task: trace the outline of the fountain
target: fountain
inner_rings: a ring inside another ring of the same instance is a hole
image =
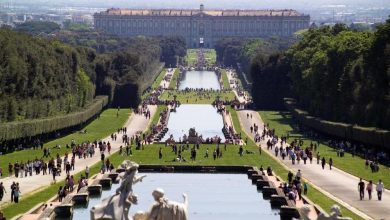
[[[137,175],[139,164],[126,160],[120,165],[125,171],[120,176],[122,180],[120,186],[116,189],[116,193],[102,200],[102,202],[92,207],[90,214],[91,220],[130,220],[129,215],[130,208],[132,204],[138,204],[138,197],[133,191],[133,184],[140,182],[147,176],[145,175]],[[152,207],[149,212],[137,212],[134,216],[134,220],[160,219],[183,220],[187,220],[187,205],[188,207],[187,197],[183,194],[184,200],[182,204],[170,201],[164,197],[164,191],[159,188],[154,190],[152,194],[156,202]]]

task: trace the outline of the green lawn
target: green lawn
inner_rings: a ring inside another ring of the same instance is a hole
[[[198,49],[187,49],[186,61],[188,66],[195,66],[198,60],[197,53]],[[204,49],[206,63],[210,66],[214,65],[216,62],[216,51],[213,49]]]
[[[216,62],[216,51],[213,49],[204,49],[205,57],[205,58],[207,65],[211,66],[215,64]]]
[[[320,143],[320,147],[317,149],[320,153],[320,155],[325,157],[326,159],[332,157],[334,166],[356,176],[361,177],[366,180],[372,180],[376,183],[381,178],[386,188],[389,188],[390,180],[390,171],[389,167],[384,166],[380,165],[380,170],[376,173],[372,173],[370,169],[365,169],[365,160],[362,158],[357,156],[353,157],[350,153],[345,153],[345,156],[341,158],[336,156],[336,151],[332,148],[327,145],[324,141],[318,140]],[[303,137],[301,133],[294,131],[292,125],[293,121],[290,114],[287,112],[263,111],[260,111],[259,113],[265,123],[269,123],[270,127],[275,129],[278,135],[286,135],[288,131],[290,134],[289,142],[297,138],[302,138],[304,141],[304,146],[308,146],[312,142],[316,142],[318,141],[310,138]]]
[[[187,53],[186,58],[185,57],[188,66],[195,66],[195,65],[197,62],[197,49],[187,49]]]
[[[169,147],[165,147],[165,145],[146,145],[144,150],[134,150],[132,156],[123,156],[116,153],[109,157],[115,166],[119,165],[123,160],[128,159],[136,162],[140,164],[164,164],[168,165],[172,164],[179,165],[241,165],[258,166],[263,165],[264,167],[271,166],[276,173],[281,177],[285,179],[288,171],[278,162],[264,152],[260,155],[257,147],[251,139],[248,139],[248,145],[244,146],[245,150],[248,150],[254,152],[254,154],[244,154],[241,158],[238,153],[238,146],[232,145],[227,145],[227,150],[223,152],[223,157],[214,161],[212,157],[204,158],[204,154],[207,147],[210,155],[217,145],[202,145],[198,151],[197,156],[197,160],[193,161],[189,161],[191,151],[187,150],[182,153],[187,162],[171,162],[175,157],[175,155]],[[16,206],[15,204],[2,208],[8,219],[16,215],[27,211],[40,202],[46,201],[57,193],[58,186],[64,183],[57,183],[46,188],[42,192],[30,195],[23,195],[21,202]],[[313,188],[309,186],[308,197],[314,202],[326,210],[332,205],[337,203]],[[236,132],[241,132],[244,139],[246,138],[246,134],[242,131],[237,113],[237,112],[229,108],[230,112]],[[355,219],[363,219],[341,206],[344,217],[345,216],[349,216]],[[99,167],[100,163],[99,163],[91,168],[91,173],[95,173],[99,171]],[[158,160],[158,151],[160,147],[163,149],[163,158]],[[153,121],[157,121],[156,118],[157,117],[153,116]],[[224,149],[223,144],[220,149]]]
[[[151,87],[152,91],[153,90],[157,89],[160,85],[160,84],[162,81],[166,73],[167,69],[165,68],[162,69],[162,70],[154,81]]]
[[[176,68],[173,74],[168,88],[172,90],[175,90],[177,85],[177,81],[179,76],[180,71],[179,68]]]
[[[62,146],[61,150],[57,150],[53,149],[50,153],[54,156],[56,153],[63,154],[67,151],[64,146],[73,139],[78,143],[88,140],[92,141],[104,138],[111,134],[124,125],[131,113],[131,109],[121,109],[117,117],[117,109],[108,109],[101,113],[100,118],[93,121],[82,130],[87,129],[87,134],[81,134],[77,132],[47,143],[43,146],[50,147],[60,144]],[[54,183],[44,188],[42,188],[34,192],[22,195],[21,200],[18,204],[3,204],[0,208],[8,219],[10,219],[18,215],[26,212],[41,202],[45,202],[51,198],[56,194],[59,187],[64,185],[64,181],[59,181],[61,182]],[[13,162],[21,158],[25,160],[39,158],[43,155],[41,150],[25,150],[1,156],[1,164],[8,164],[8,160]],[[100,162],[95,165],[90,167],[90,172],[92,175],[100,171]],[[82,171],[75,176],[77,180],[83,173]],[[112,160],[115,165],[119,165],[121,161],[116,161]]]
[[[87,130],[87,134],[82,134],[78,132],[78,131],[58,139],[45,143],[43,147],[51,148],[51,154],[54,158],[57,153],[61,155],[65,154],[65,152],[70,152],[70,149],[66,149],[66,144],[70,144],[73,139],[77,143],[81,143],[85,141],[93,141],[98,140],[104,138],[108,136],[122,126],[127,120],[131,112],[131,109],[121,109],[117,115],[117,109],[108,109],[101,113],[100,117],[93,121],[81,130]],[[26,150],[18,151],[0,156],[0,165],[3,169],[4,176],[8,176],[8,163],[14,163],[17,161],[21,162],[25,162],[28,160],[40,159],[43,155],[43,151],[39,149],[40,150]],[[57,145],[61,145],[61,149],[53,148]]]
[[[160,96],[160,100],[172,100],[174,99],[174,95],[176,95],[176,99],[182,103],[183,104],[210,104],[215,101],[215,99],[219,96],[221,100],[234,100],[235,98],[235,94],[231,91],[212,92],[202,93],[202,95],[199,95],[198,92],[193,91],[189,92],[177,91],[171,91],[167,90],[169,91],[164,91],[164,93]]]
[[[230,83],[227,76],[227,71],[224,69],[222,69],[221,72],[222,81],[223,85],[222,83],[223,89],[227,90],[225,89],[231,89],[230,87]]]

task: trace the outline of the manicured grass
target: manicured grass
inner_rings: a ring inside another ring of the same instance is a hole
[[[205,60],[206,60],[207,65],[211,66],[215,64],[216,62],[216,51],[213,49],[204,49]]]
[[[190,151],[186,150],[181,154],[188,162],[172,162],[176,156],[172,151],[170,147],[165,147],[165,145],[146,145],[144,150],[133,150],[133,156],[124,156],[116,153],[109,157],[116,167],[124,160],[128,159],[136,162],[140,164],[164,164],[169,165],[173,164],[180,165],[239,165],[258,166],[263,165],[264,167],[271,166],[277,175],[283,178],[287,177],[287,170],[282,165],[267,154],[263,152],[260,156],[258,152],[258,148],[254,142],[250,139],[248,139],[248,144],[244,146],[245,150],[254,152],[254,154],[244,154],[241,158],[238,153],[238,146],[232,145],[227,145],[227,151],[224,150],[224,145],[220,145],[220,147],[223,151],[223,157],[216,160],[213,160],[211,152],[216,148],[216,145],[201,145],[199,150],[197,152],[197,160],[193,161],[190,160]],[[46,201],[54,195],[56,194],[58,188],[62,183],[58,183],[45,188],[44,193],[37,193],[33,195],[25,195],[22,199],[21,203],[17,205],[11,205],[3,209],[7,217],[10,218],[20,213],[24,213],[40,202]],[[337,203],[313,188],[309,186],[308,197],[314,202],[328,211],[331,205],[332,205]],[[230,114],[231,114],[234,126],[237,132],[241,132],[244,139],[247,137],[241,128],[237,112],[229,107]],[[341,206],[340,206],[344,216],[349,216],[355,219],[363,219]],[[95,173],[99,172],[100,162],[91,167],[91,173]],[[158,159],[158,151],[161,146],[163,154],[162,160]],[[204,154],[207,147],[209,151],[209,158],[204,158]],[[156,121],[154,116],[152,121]]]
[[[310,183],[309,188],[307,196],[310,200],[321,207],[325,210],[328,211],[332,205],[337,204],[340,206],[343,216],[347,216],[352,218],[356,220],[360,219],[363,220],[363,218],[357,215],[351,211],[335,201],[314,188]],[[288,171],[285,167],[281,165],[281,163],[273,158],[269,155],[264,152],[260,156],[263,167],[271,166],[277,175],[285,181],[287,179]],[[252,139],[248,137],[241,127],[240,121],[236,111],[229,106],[228,109],[232,119],[234,127],[236,132],[241,134],[243,140],[248,140],[246,148],[252,149],[252,146],[256,146]],[[257,153],[259,148],[255,147]],[[253,166],[257,166],[254,163]]]
[[[222,68],[221,73],[223,89],[231,89],[230,87],[230,83],[227,76],[227,71],[223,69]]]
[[[269,123],[270,127],[275,129],[276,133],[280,136],[289,133],[289,142],[293,141],[296,138],[301,138],[304,142],[304,146],[309,146],[311,142],[315,143],[319,140],[320,145],[317,149],[320,153],[321,157],[324,156],[328,161],[328,158],[332,157],[334,166],[355,176],[361,177],[366,180],[372,180],[376,183],[380,178],[384,183],[385,187],[389,189],[390,181],[390,171],[389,167],[381,165],[378,173],[372,173],[370,168],[365,169],[365,160],[358,156],[352,157],[351,153],[345,153],[345,157],[337,157],[336,151],[332,148],[324,141],[305,137],[300,133],[294,130],[292,126],[294,122],[293,121],[290,114],[287,112],[265,111],[259,111],[260,115],[265,123]]]
[[[85,141],[93,141],[102,139],[108,136],[119,128],[122,127],[127,120],[131,112],[131,109],[120,109],[117,116],[117,109],[108,109],[101,113],[100,117],[96,119],[82,129],[82,131],[87,130],[87,133],[82,133],[78,132],[78,131],[58,139],[45,143],[43,147],[50,148],[51,157],[55,157],[57,153],[61,155],[65,154],[65,152],[70,152],[71,149],[66,149],[66,144],[70,144],[73,139],[77,143],[81,143]],[[8,164],[17,162],[27,162],[27,160],[41,159],[43,155],[43,151],[41,149],[31,150],[26,150],[18,151],[0,156],[0,165],[3,169],[4,176],[8,176]],[[61,149],[53,148],[57,145],[61,145]]]
[[[217,96],[219,96],[221,101],[222,100],[233,100],[235,99],[235,95],[232,91],[210,92],[204,93],[200,93],[203,95],[199,95],[198,92],[193,91],[189,92],[177,91],[166,91],[161,95],[160,100],[172,100],[174,99],[174,95],[176,95],[176,100],[181,102],[181,104],[210,104],[216,100]]]
[[[179,75],[180,71],[179,68],[176,68],[173,74],[168,88],[172,90],[172,89],[175,90],[177,86],[177,82]]]
[[[188,48],[186,57],[187,65],[190,66],[195,66],[198,60],[197,53],[198,49],[189,49]],[[204,49],[205,60],[207,64],[207,65],[211,66],[215,64],[216,62],[216,51],[213,49]]]
[[[151,87],[152,91],[153,90],[157,89],[160,85],[160,84],[162,81],[166,73],[167,69],[165,68],[162,69],[162,70],[154,81]]]
[[[197,49],[187,49],[186,61],[188,66],[194,66],[196,64],[197,60]]]

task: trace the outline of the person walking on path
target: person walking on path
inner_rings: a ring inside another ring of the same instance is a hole
[[[89,175],[90,171],[88,166],[86,166],[85,170],[85,174],[87,180],[89,177]]]
[[[379,183],[378,181],[376,188],[378,200],[381,201],[382,199],[382,195],[384,187],[383,183],[381,179],[379,179]]]
[[[2,181],[0,184],[0,200],[1,202],[3,197],[6,192],[5,188]]]
[[[372,198],[372,193],[373,185],[372,180],[370,180],[366,187],[367,193],[368,193],[369,199],[370,201]]]
[[[362,178],[360,178],[360,182],[358,184],[358,188],[360,199],[361,200],[365,199],[364,198],[365,183],[363,182]]]
[[[326,168],[325,167],[326,161],[324,157],[323,157],[321,161],[322,169]]]
[[[14,201],[15,203],[19,203],[19,199],[21,191],[20,193],[20,190],[19,183],[16,183],[14,191]]]
[[[332,169],[333,161],[331,157],[329,160],[329,167],[331,171]]]
[[[11,203],[14,202],[14,198],[15,192],[16,184],[17,183],[13,182],[10,187],[11,191]]]

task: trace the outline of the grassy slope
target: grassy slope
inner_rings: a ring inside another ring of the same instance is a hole
[[[101,139],[108,136],[113,132],[114,132],[125,123],[129,116],[132,110],[126,109],[121,109],[117,118],[117,109],[108,109],[101,113],[100,118],[93,121],[81,130],[87,130],[87,134],[81,134],[78,132],[73,133],[58,139],[45,143],[43,147],[51,148],[51,155],[54,157],[57,153],[62,155],[71,150],[65,148],[66,144],[70,144],[73,139],[77,143],[81,143],[85,141],[93,141]],[[43,151],[39,149],[40,150],[26,150],[18,151],[0,156],[0,166],[3,168],[4,176],[8,176],[8,163],[14,163],[17,161],[21,162],[21,161],[25,162],[28,160],[40,159],[43,155]],[[62,149],[53,149],[56,145],[60,145]]]
[[[119,128],[122,127],[127,120],[131,112],[129,109],[120,109],[118,117],[116,115],[117,109],[107,109],[101,114],[100,118],[95,120],[84,128],[88,130],[87,134],[74,133],[47,143],[45,146],[54,146],[57,144],[64,146],[73,139],[78,143],[87,140],[103,139]],[[0,207],[4,214],[9,219],[19,214],[26,212],[39,203],[46,201],[56,194],[59,186],[64,185],[64,181],[60,181],[45,188],[38,190],[39,193],[32,193],[28,195],[23,194],[19,204],[4,205]],[[25,160],[37,157],[39,158],[42,154],[40,150],[26,150],[2,156],[1,164],[9,160],[13,161],[17,158],[25,158]],[[97,165],[90,168],[91,174],[99,172],[100,164],[98,163]],[[63,146],[61,150],[52,150],[52,155],[55,155],[57,152],[62,154],[66,151]],[[76,175],[76,179],[80,177],[82,172]],[[7,193],[6,196],[10,196]]]
[[[176,89],[177,81],[179,76],[179,72],[180,72],[179,68],[176,68],[173,74],[168,88],[171,89]]]
[[[329,210],[329,208],[334,204],[338,203],[323,194],[309,185],[309,188],[307,196],[310,200],[317,204],[325,210]],[[277,175],[283,179],[287,179],[288,170],[278,162],[267,154],[263,152],[259,159],[264,168],[270,165]],[[239,119],[236,111],[232,110],[232,108],[228,106],[227,110],[228,109],[231,115],[234,127],[237,133],[241,132],[243,141],[247,138],[247,136],[241,128]],[[358,216],[341,205],[339,204],[342,210],[343,215],[351,217],[356,220],[359,219],[363,219],[359,216]],[[247,148],[251,150],[255,150],[257,154],[257,148],[252,148],[255,144],[249,137],[248,139],[248,144]],[[255,164],[250,164],[258,167],[259,163]]]
[[[222,69],[221,71],[222,77],[223,88],[226,89],[230,89],[230,84],[228,79],[226,70]]]
[[[216,51],[213,49],[204,49],[205,53],[205,59],[208,65],[212,66],[213,65],[216,63]]]
[[[168,69],[164,68],[162,70],[156,78],[153,83],[151,87],[152,90],[154,90],[158,88],[160,84],[164,77],[167,70]]]
[[[353,157],[350,153],[345,153],[345,156],[341,158],[336,156],[336,151],[324,142],[320,140],[320,147],[316,150],[320,152],[320,155],[326,158],[332,157],[334,166],[356,176],[361,177],[367,180],[372,180],[376,183],[381,178],[385,186],[389,187],[390,181],[390,175],[389,168],[381,165],[378,173],[372,173],[370,169],[365,169],[365,160],[362,158],[357,156]],[[275,129],[278,135],[284,135],[288,132],[290,133],[290,137],[289,141],[291,141],[295,138],[302,138],[304,141],[304,146],[308,146],[312,142],[317,142],[317,140],[305,137],[303,137],[301,133],[294,132],[292,127],[293,121],[291,115],[286,112],[264,111],[259,111],[260,114],[265,123],[269,123],[270,127]]]
[[[196,64],[197,60],[197,49],[188,49],[187,52],[186,59],[188,66],[194,66]]]

